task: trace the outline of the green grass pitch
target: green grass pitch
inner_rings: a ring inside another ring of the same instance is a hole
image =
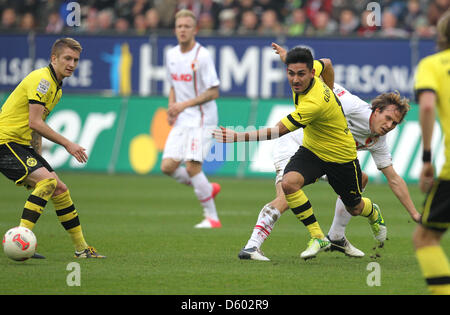
[[[88,243],[107,256],[106,260],[76,260],[73,256],[73,248],[69,237],[60,225],[54,212],[53,205],[49,203],[34,230],[38,240],[38,252],[46,256],[46,260],[30,260],[20,263],[9,260],[2,252],[0,256],[0,294],[139,294],[162,295],[231,295],[340,294],[428,294],[427,289],[414,255],[411,238],[415,225],[387,185],[369,183],[365,195],[380,205],[388,228],[388,239],[378,258],[372,258],[374,242],[366,219],[360,217],[352,218],[347,230],[347,236],[352,243],[367,254],[362,259],[350,258],[335,252],[320,253],[316,259],[302,261],[298,255],[305,247],[308,240],[307,230],[289,211],[280,218],[262,249],[271,262],[239,261],[237,254],[249,237],[261,207],[276,195],[272,179],[211,178],[222,185],[222,191],[215,200],[223,227],[215,230],[197,230],[192,227],[202,219],[202,211],[191,188],[177,183],[172,179],[159,176],[114,175],[61,173],[60,177],[69,186]],[[1,177],[0,182],[0,233],[18,224],[24,203],[29,193]],[[305,188],[321,227],[327,234],[334,214],[335,194],[326,182],[320,182]],[[69,286],[67,280],[72,270],[67,268],[72,261],[80,264],[80,286]],[[368,266],[372,262],[378,263],[380,268],[380,285],[370,286],[367,281],[372,271]],[[409,186],[414,201],[419,209],[424,197],[413,184]],[[443,238],[443,248],[449,256],[449,236]]]

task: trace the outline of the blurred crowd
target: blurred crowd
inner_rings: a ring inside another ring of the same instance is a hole
[[[235,35],[316,36],[344,36],[406,38],[415,35],[422,37],[430,37],[435,35],[435,27],[438,19],[450,6],[450,0],[380,0],[376,1],[362,0],[147,0],[80,0],[76,1],[58,0],[0,0],[1,25],[0,31],[11,31],[57,33],[69,31],[84,32],[90,34],[112,33],[117,34],[147,34],[173,30],[175,13],[181,9],[187,8],[194,12],[198,20],[199,35]],[[74,19],[73,11],[73,2],[79,3],[79,20]],[[68,25],[68,19],[78,22],[76,26]]]

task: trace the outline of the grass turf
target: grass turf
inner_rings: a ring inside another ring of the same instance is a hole
[[[202,211],[191,188],[177,183],[169,178],[156,176],[111,175],[63,173],[59,176],[69,187],[78,212],[87,242],[108,258],[104,260],[78,260],[73,257],[73,248],[70,239],[59,223],[50,201],[34,230],[38,240],[38,252],[46,256],[46,260],[29,260],[21,263],[10,260],[4,255],[0,255],[0,267],[1,271],[0,294],[139,294],[172,295],[274,295],[321,294],[428,294],[414,254],[411,238],[415,225],[387,185],[369,184],[364,194],[380,205],[388,228],[388,240],[378,259],[372,258],[374,242],[366,219],[360,217],[352,218],[346,233],[349,240],[367,255],[361,259],[350,258],[336,252],[319,254],[317,258],[306,261],[300,260],[299,255],[309,239],[306,229],[289,211],[279,219],[271,235],[262,248],[271,262],[241,261],[236,256],[249,238],[261,207],[276,195],[272,179],[249,179],[211,178],[222,185],[222,192],[215,198],[223,228],[211,230],[197,230],[192,227],[202,219]],[[18,188],[3,178],[0,182],[1,233],[18,224],[24,203],[29,193],[24,188]],[[321,227],[327,233],[333,219],[336,196],[326,182],[319,182],[305,188]],[[68,286],[66,281],[72,271],[66,269],[70,262],[80,263],[81,286]],[[378,263],[381,271],[381,286],[368,286],[367,279],[373,270],[367,267],[372,262]],[[423,197],[415,185],[410,185],[410,192],[419,210]],[[450,254],[448,237],[444,237],[442,244],[446,254]]]

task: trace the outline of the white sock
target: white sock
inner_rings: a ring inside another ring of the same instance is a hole
[[[280,211],[273,207],[268,204],[266,204],[261,210],[258,217],[257,221],[252,233],[251,237],[246,244],[245,248],[250,248],[255,247],[260,248],[262,244],[265,240],[270,234],[276,222],[281,215]]]
[[[211,185],[203,172],[200,173],[192,177],[191,176],[191,181],[193,188],[194,186],[194,191],[197,197],[204,209],[204,213],[205,217],[218,221],[219,221],[218,215],[216,209],[214,198],[212,198],[212,185]]]
[[[187,171],[185,167],[178,167],[174,172],[172,175],[172,177],[178,182],[187,185],[192,186],[191,180]]]
[[[336,202],[335,215],[330,229],[328,235],[331,240],[338,240],[342,239],[345,235],[345,230],[352,216],[346,209],[344,204],[340,198],[338,197]]]

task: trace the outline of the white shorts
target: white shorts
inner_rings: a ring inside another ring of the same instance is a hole
[[[171,158],[178,161],[192,161],[203,162],[209,153],[212,142],[212,131],[214,127],[209,128],[207,127],[192,127],[178,126],[172,128],[166,141],[162,158]]]
[[[273,151],[273,157],[274,165],[276,172],[275,184],[281,181],[283,176],[285,167],[291,158],[299,148],[301,146],[303,137],[303,130],[304,129],[300,128],[283,136],[275,140]]]

